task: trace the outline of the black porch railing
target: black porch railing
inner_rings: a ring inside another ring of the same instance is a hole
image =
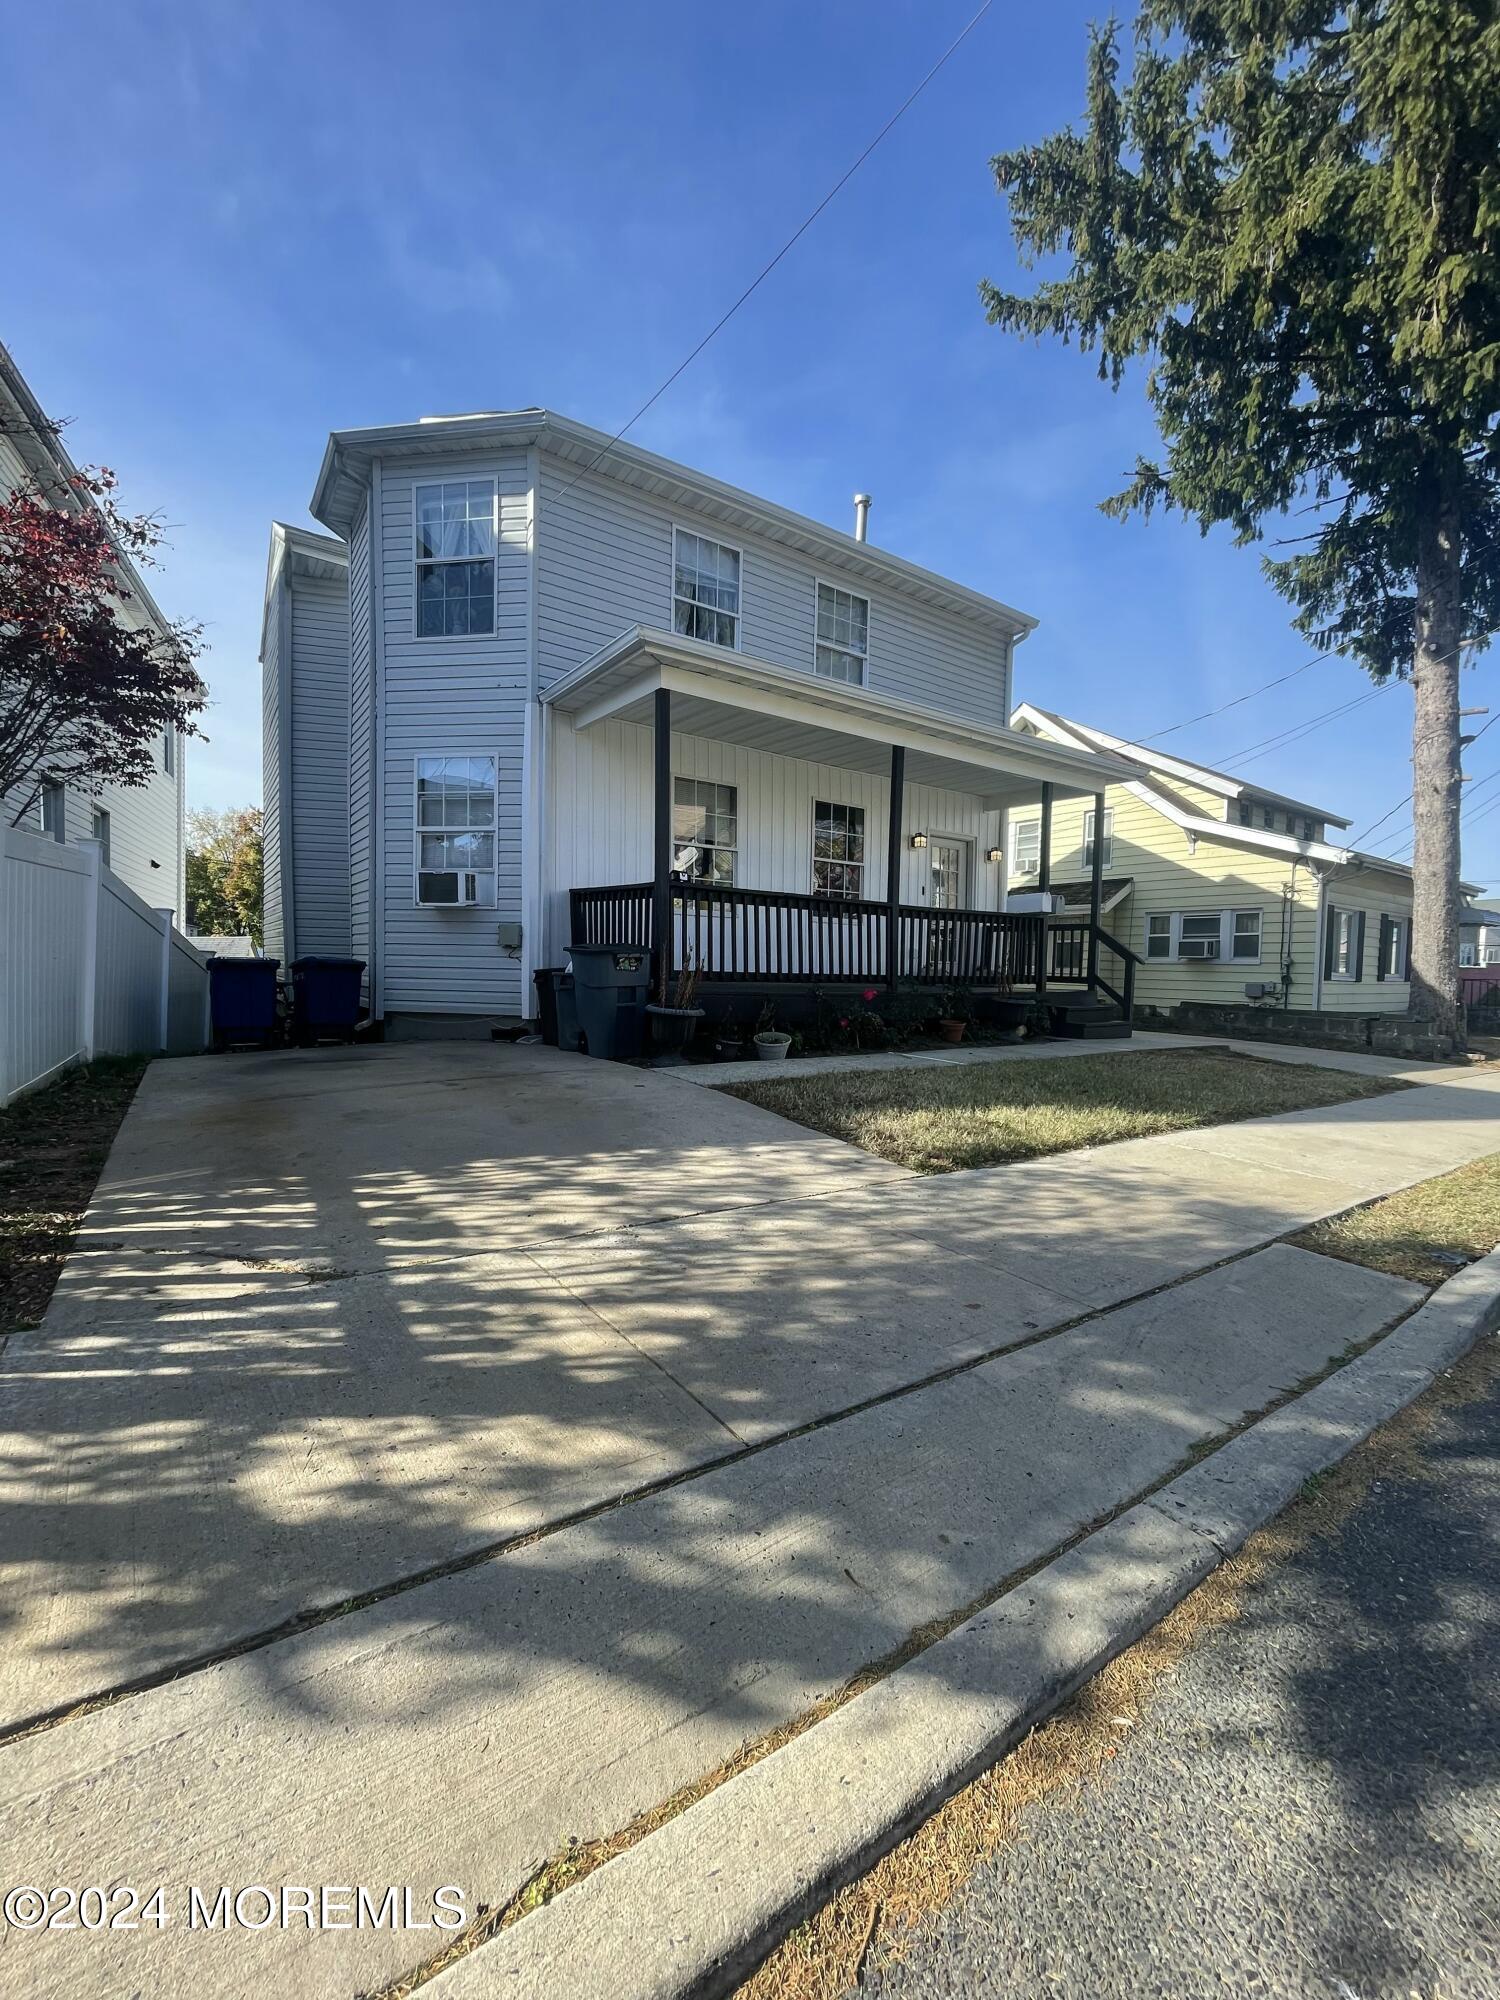
[[[667,977],[689,964],[708,982],[805,983],[884,981],[893,974],[888,957],[889,912],[886,903],[697,884],[673,884]],[[1098,986],[1129,1016],[1136,957],[1100,929],[1091,961],[1091,924],[1030,913],[988,912],[900,905],[896,912],[894,979],[903,984],[990,986],[1044,992],[1051,986]],[[571,936],[578,943],[616,943],[654,951],[651,883],[573,889],[570,894]],[[1097,968],[1101,949],[1119,960],[1117,988]]]

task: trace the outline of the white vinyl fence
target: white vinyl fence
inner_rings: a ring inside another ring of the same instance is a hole
[[[88,840],[69,845],[0,825],[0,1105],[95,1055],[193,1053],[205,1047],[208,1013],[207,961],[175,927],[171,910],[154,910],[103,866],[98,844]]]

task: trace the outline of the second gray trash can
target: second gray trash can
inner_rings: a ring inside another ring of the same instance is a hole
[[[649,989],[651,965],[650,953],[641,947],[613,943],[570,946],[577,1019],[590,1055],[613,1060],[632,1060],[641,1054],[644,1009]]]

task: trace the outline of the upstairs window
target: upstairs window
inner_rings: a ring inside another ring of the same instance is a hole
[[[739,646],[741,551],[679,528],[674,533],[673,629],[677,634],[734,650]]]
[[[1239,801],[1237,808],[1238,823],[1244,826],[1249,827],[1254,825],[1254,808],[1249,802]]]
[[[1091,808],[1084,816],[1083,849],[1083,867],[1092,869],[1095,831],[1095,813]],[[1102,866],[1106,869],[1112,865],[1113,808],[1106,808],[1104,813]]]
[[[175,732],[169,728],[164,731],[162,741],[162,768],[164,775],[173,776],[175,767]]]
[[[416,632],[419,637],[485,635],[495,630],[496,497],[493,480],[453,480],[415,486]]]
[[[109,811],[101,807],[95,807],[92,814],[91,825],[91,836],[99,845],[101,861],[105,867],[109,867],[111,862],[111,817]]]
[[[678,776],[674,781],[673,812],[673,872],[683,879],[731,887],[736,878],[738,811],[736,786]]]
[[[495,855],[498,793],[496,759],[485,755],[420,756],[416,761],[415,824],[416,901],[418,905],[459,907],[472,906],[493,907],[496,901]]]
[[[820,676],[860,686],[865,682],[868,654],[869,601],[863,596],[820,582],[817,586],[815,670]]]
[[[1019,878],[1039,875],[1040,859],[1040,817],[1012,821],[1012,873]]]
[[[864,894],[865,844],[865,815],[864,808],[819,800],[814,802],[814,832],[812,890],[814,895],[860,900]]]

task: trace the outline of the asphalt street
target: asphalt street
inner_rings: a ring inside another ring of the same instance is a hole
[[[1161,1685],[1103,1781],[1032,1810],[1015,1841],[976,1871],[957,1901],[921,1926],[901,1963],[867,1970],[862,1991],[878,2000],[933,2000],[933,1996],[1088,1996],[1088,2000],[1200,2000],[1204,1995],[1294,1996],[1298,2000],[1495,2000],[1500,1994],[1500,1386],[1445,1412],[1421,1449],[1426,1476],[1412,1476],[1410,1462],[1377,1484],[1334,1541],[1315,1540],[1248,1591],[1241,1618],[1203,1641]]]

